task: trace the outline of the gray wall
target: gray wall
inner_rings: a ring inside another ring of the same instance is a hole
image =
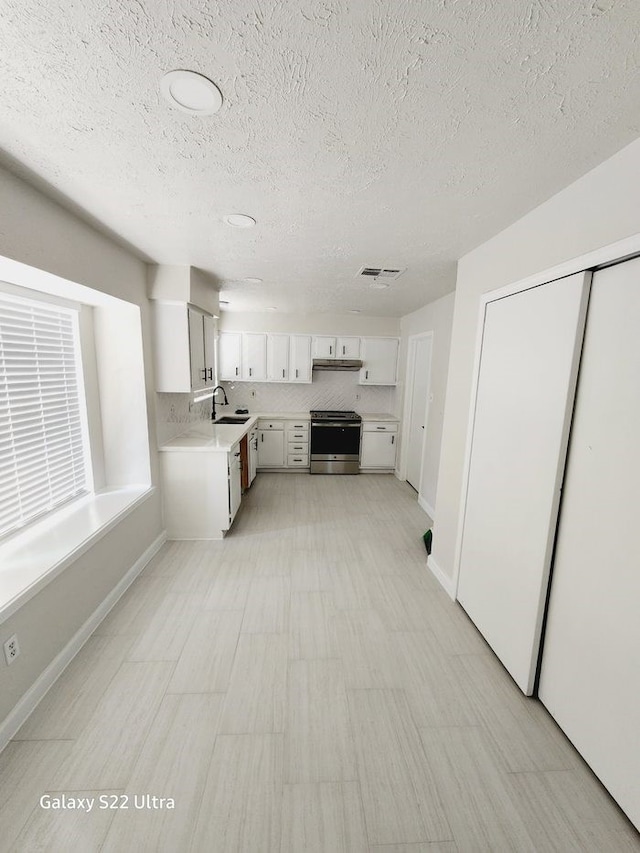
[[[0,626],[0,643],[17,631],[22,653],[10,669],[0,660],[0,722],[6,717],[22,694],[26,692],[128,570],[161,533],[163,529],[159,491],[155,491],[146,501]],[[155,448],[154,403],[148,303],[146,297],[146,267],[143,261],[20,179],[0,168],[0,255],[29,265],[141,306],[150,447]],[[153,482],[157,483],[157,454],[152,450],[151,469]]]

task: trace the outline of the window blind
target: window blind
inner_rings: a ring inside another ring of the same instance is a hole
[[[77,312],[57,305],[15,298],[0,293],[0,537],[26,524],[70,499],[87,491],[86,447],[81,376]]]

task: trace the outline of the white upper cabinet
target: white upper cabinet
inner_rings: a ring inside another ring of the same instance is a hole
[[[360,356],[363,361],[363,366],[360,372],[359,384],[382,385],[395,385],[397,381],[397,367],[399,344],[398,338],[374,338],[362,337],[360,341]]]
[[[280,381],[285,383],[289,378],[289,358],[290,336],[287,334],[268,334],[266,343],[267,351],[267,380],[276,382]]]
[[[242,378],[241,368],[242,366],[242,333],[222,332],[219,337],[219,379],[229,381],[238,380]]]
[[[312,354],[313,358],[335,358],[339,359],[348,358],[358,358],[360,353],[360,337],[355,337],[312,336]]]
[[[266,334],[260,333],[244,333],[242,336],[242,378],[247,381],[264,381],[267,377],[266,352]]]
[[[336,357],[336,338],[329,336],[313,336],[312,341],[312,354],[313,358],[332,358]]]
[[[190,393],[202,390],[213,385],[215,381],[215,318],[184,303],[155,301],[153,305],[154,345],[156,384],[156,391],[174,393]]]
[[[290,335],[289,381],[294,382],[310,383],[312,379],[311,336],[307,335]]]
[[[346,358],[351,359],[360,357],[360,337],[338,337],[336,344],[336,353],[338,358]]]

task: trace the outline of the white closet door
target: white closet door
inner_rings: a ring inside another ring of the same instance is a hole
[[[488,303],[486,308],[462,539],[458,596],[459,601],[525,694],[533,691],[550,564],[584,322],[590,274],[581,273]]]
[[[539,697],[636,826],[640,828],[640,430],[640,262],[639,258],[594,274],[562,504],[542,662]]]

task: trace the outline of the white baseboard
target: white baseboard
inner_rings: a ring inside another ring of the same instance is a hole
[[[101,603],[60,652],[25,693],[0,725],[0,751],[4,748],[17,732],[92,634],[136,578],[168,539],[164,530],[136,561],[121,580]]]
[[[424,510],[431,520],[433,522],[435,522],[435,510],[420,494],[418,497],[418,503],[420,507]]]
[[[451,599],[455,601],[456,595],[455,582],[447,575],[443,571],[434,560],[432,555],[428,555],[427,565],[432,573],[445,590]]]

